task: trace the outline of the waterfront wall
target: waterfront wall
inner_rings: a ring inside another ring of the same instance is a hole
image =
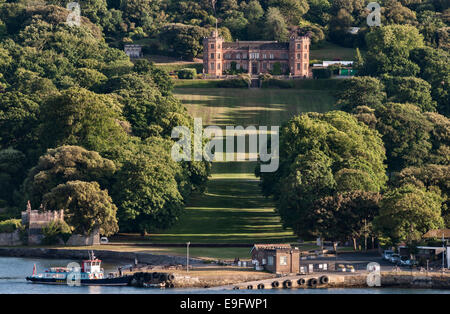
[[[5,246],[13,246],[20,245],[23,243],[22,242],[19,235],[19,231],[17,230],[11,233],[0,233],[0,245]]]
[[[121,252],[105,250],[94,250],[95,255],[101,260],[125,263],[134,263],[136,257],[138,262],[153,265],[186,265],[186,257],[178,256],[160,255],[148,253],[125,252]],[[85,259],[89,256],[87,250],[65,249],[30,248],[0,248],[0,256],[13,257],[26,257],[58,259],[69,259],[80,260]],[[200,263],[202,261],[198,259],[190,258],[190,264]]]

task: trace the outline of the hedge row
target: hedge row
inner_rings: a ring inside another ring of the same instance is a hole
[[[0,233],[9,233],[13,232],[21,227],[21,220],[19,219],[10,219],[8,220],[0,221]]]

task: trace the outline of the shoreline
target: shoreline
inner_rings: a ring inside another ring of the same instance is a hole
[[[186,266],[186,258],[179,256],[163,255],[135,252],[122,252],[107,250],[94,250],[95,254],[104,261],[118,263],[134,263],[136,257],[139,263],[157,267],[137,267],[135,272],[148,270],[152,272],[155,270],[174,273],[175,277],[174,283],[176,288],[193,288],[221,290],[242,289],[260,289],[262,283],[265,289],[272,289],[272,283],[277,280],[280,285],[276,289],[283,289],[283,283],[287,280],[291,280],[291,286],[287,289],[341,288],[370,288],[366,282],[368,272],[347,273],[325,272],[318,272],[305,275],[287,276],[279,276],[265,272],[256,272],[251,268],[246,268],[215,266],[205,266],[204,260],[193,258],[189,260],[190,265],[195,266],[188,275],[182,271],[164,270],[164,266]],[[393,288],[450,290],[450,273],[433,273],[407,272],[381,272],[381,286],[372,288]],[[86,258],[86,250],[57,248],[42,248],[0,247],[0,257],[15,257],[61,259],[74,259],[81,260]],[[320,276],[328,276],[329,282],[325,284],[319,284],[315,287],[308,286],[308,282],[312,277],[320,281]],[[219,277],[213,275],[221,271],[230,273],[230,277]],[[300,278],[305,279],[306,283],[298,284]]]
[[[108,250],[100,250],[93,250],[96,256],[102,260],[109,262],[116,262],[127,263],[134,262],[136,258],[139,263],[143,263],[151,265],[186,265],[186,257],[140,252],[123,252]],[[73,259],[82,260],[87,258],[87,251],[91,250],[87,246],[87,250],[64,248],[34,248],[12,247],[0,247],[0,257],[21,257],[59,259]],[[203,263],[203,260],[194,258],[189,258],[189,264],[196,264]]]

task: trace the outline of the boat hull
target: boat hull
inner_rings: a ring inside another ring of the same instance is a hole
[[[111,278],[95,279],[81,279],[79,283],[83,286],[126,286],[130,284],[132,276],[124,276],[122,277]],[[42,284],[67,285],[67,281],[63,279],[50,278],[28,277],[25,279],[33,283]]]

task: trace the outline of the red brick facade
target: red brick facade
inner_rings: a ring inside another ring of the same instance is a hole
[[[285,43],[281,43],[274,41],[247,41],[225,42],[214,31],[210,37],[206,37],[203,42],[204,48],[203,59],[204,73],[210,76],[220,76],[232,69],[240,70],[253,75],[272,72],[275,68],[279,68],[282,74],[288,74],[299,77],[307,77],[309,73],[309,57],[310,41],[309,37],[291,37],[289,42]]]

